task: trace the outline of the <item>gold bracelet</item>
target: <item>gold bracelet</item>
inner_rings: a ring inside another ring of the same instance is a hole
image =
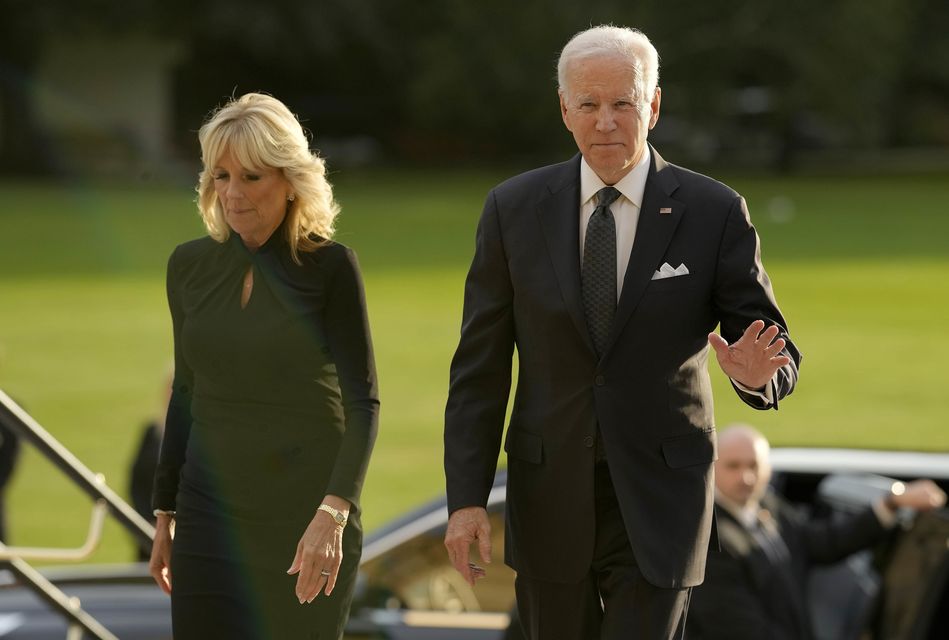
[[[327,513],[331,516],[338,527],[343,528],[345,527],[348,521],[348,516],[349,515],[324,503],[319,505],[318,511],[323,511]]]

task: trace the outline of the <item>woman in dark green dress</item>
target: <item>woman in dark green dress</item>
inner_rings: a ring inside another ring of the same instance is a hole
[[[152,500],[159,523],[150,563],[154,578],[171,596],[175,640],[220,638],[335,639],[341,637],[353,593],[362,540],[358,501],[377,427],[378,401],[375,370],[361,278],[353,251],[331,240],[337,209],[321,158],[310,152],[301,124],[281,102],[267,95],[247,94],[217,110],[199,132],[204,167],[200,177],[198,205],[210,236],[179,245],[168,262],[167,286],[174,331],[175,375]]]

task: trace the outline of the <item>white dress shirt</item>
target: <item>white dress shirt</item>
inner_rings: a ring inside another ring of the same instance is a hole
[[[625,275],[635,237],[645,185],[649,170],[651,153],[647,145],[639,162],[622,179],[612,186],[622,194],[610,207],[614,218],[616,231],[617,281],[617,302],[622,291]],[[596,207],[596,192],[607,186],[587,163],[585,158],[581,158],[580,167],[581,208],[580,213],[580,261],[582,266],[587,225]]]
[[[651,152],[647,144],[639,161],[626,175],[613,185],[621,194],[610,207],[614,218],[616,232],[617,280],[617,302],[621,294],[626,272],[634,242],[647,178],[649,173]],[[586,230],[596,206],[595,194],[601,189],[607,186],[587,163],[585,158],[581,157],[580,168],[580,197],[579,238],[580,262],[582,268]],[[767,407],[774,403],[774,382],[776,378],[772,378],[762,391],[749,388],[737,381],[730,379],[741,390],[765,400]]]

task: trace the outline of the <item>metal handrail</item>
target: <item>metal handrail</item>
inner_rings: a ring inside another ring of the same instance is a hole
[[[90,635],[98,640],[118,640],[117,636],[113,634],[87,612],[82,609],[78,598],[68,596],[46,578],[28,563],[22,559],[14,558],[6,563],[5,567],[11,570],[19,579],[32,588],[37,595],[70,621],[67,631],[67,638],[75,637],[74,628],[79,626]]]
[[[80,628],[92,637],[101,640],[117,640],[117,638],[82,608],[77,598],[71,598],[32,567],[24,558],[43,560],[76,561],[89,557],[100,541],[105,514],[110,514],[144,546],[150,546],[155,534],[155,528],[106,485],[103,475],[92,472],[4,392],[0,389],[0,423],[32,445],[81,489],[95,501],[86,542],[78,549],[49,549],[0,545],[0,561],[41,598],[68,620],[67,638],[75,637]]]
[[[81,462],[4,392],[0,389],[0,422],[32,444],[51,462],[71,479],[94,500],[104,499],[110,512],[140,543],[150,547],[155,534],[155,528],[140,515]]]
[[[87,537],[83,545],[77,548],[50,548],[15,546],[9,546],[0,542],[0,561],[16,558],[27,560],[34,560],[56,562],[79,562],[88,558],[97,548],[101,539],[104,521],[107,514],[107,508],[105,500],[98,500],[93,506]]]

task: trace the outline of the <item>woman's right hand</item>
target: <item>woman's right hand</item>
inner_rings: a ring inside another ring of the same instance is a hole
[[[149,563],[149,570],[158,585],[165,593],[170,595],[172,586],[171,562],[172,538],[171,532],[173,520],[171,516],[159,513],[156,524],[156,531]]]

